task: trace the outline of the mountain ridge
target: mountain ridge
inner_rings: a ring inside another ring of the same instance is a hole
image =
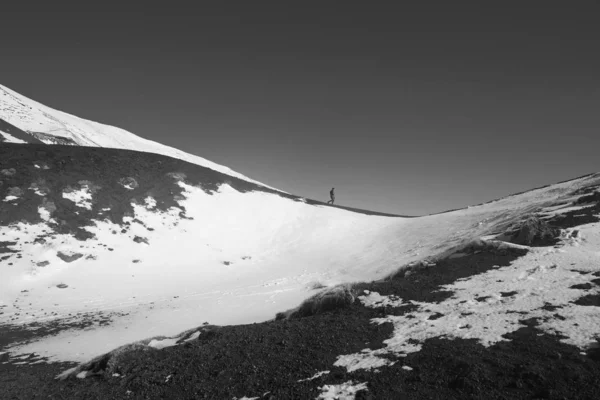
[[[44,105],[0,84],[0,119],[16,127],[42,142],[49,144],[71,144],[136,150],[166,155],[210,168],[223,173],[265,186],[269,186],[254,180],[225,166],[210,161],[202,157],[186,153],[178,149],[143,138],[121,128],[84,119]]]

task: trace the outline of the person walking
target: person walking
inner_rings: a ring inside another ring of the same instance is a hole
[[[332,188],[330,192],[330,200],[326,203],[328,204],[332,204],[333,206],[335,199],[335,194],[334,192],[335,188]]]

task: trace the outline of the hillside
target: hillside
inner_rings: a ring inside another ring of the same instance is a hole
[[[132,150],[165,155],[209,168],[219,172],[258,184],[262,184],[228,168],[198,156],[192,155],[171,147],[139,137],[123,129],[83,119],[46,106],[24,96],[0,84],[0,133],[0,142],[14,136],[14,134],[6,135],[7,130],[2,129],[4,123],[17,127],[20,133],[17,137],[18,142],[56,144],[100,147]]]
[[[334,398],[334,393],[360,398],[590,398],[600,387],[595,342],[600,331],[598,309],[599,175],[594,174],[460,210],[425,217],[409,218],[339,208],[283,193],[194,164],[155,154],[91,147],[3,144],[0,148],[0,255],[3,280],[0,284],[0,379],[7,398],[163,398]],[[330,291],[333,308],[319,314],[320,307],[293,309],[310,296]],[[70,375],[96,378],[55,381],[53,377],[82,362]]]

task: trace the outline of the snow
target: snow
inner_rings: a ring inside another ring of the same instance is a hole
[[[141,138],[123,129],[87,120],[53,109],[26,97],[0,84],[0,118],[26,132],[39,132],[49,134],[57,137],[70,139],[79,145],[86,146],[126,149],[165,155],[209,168],[222,173],[264,186],[267,186],[228,168],[205,159],[156,142]],[[53,144],[53,140],[45,139],[40,139],[46,143]]]
[[[355,399],[356,393],[363,390],[367,390],[367,382],[356,384],[352,381],[348,381],[338,385],[325,385],[320,388],[322,392],[317,399],[332,400],[351,400]]]
[[[7,247],[20,252],[21,259],[11,258],[11,269],[1,265],[0,304],[6,304],[0,322],[24,326],[33,321],[43,323],[70,318],[77,323],[77,313],[117,313],[109,324],[81,330],[67,330],[10,348],[11,355],[36,353],[53,361],[84,361],[128,343],[159,335],[170,337],[206,322],[217,325],[252,323],[272,319],[277,312],[295,307],[312,294],[310,283],[319,282],[326,286],[383,278],[404,265],[448,251],[497,231],[498,227],[516,216],[569,198],[566,193],[598,181],[597,175],[458,211],[418,218],[398,218],[364,215],[330,207],[314,206],[262,192],[240,193],[224,183],[212,196],[200,188],[179,182],[185,198],[167,212],[156,210],[154,198],[148,197],[143,205],[132,204],[134,212],[126,234],[113,235],[112,230],[120,232],[123,227],[106,220],[95,220],[93,226],[86,228],[96,237],[80,242],[72,236],[53,232],[46,222],[0,226],[2,241],[15,242]],[[418,319],[408,323],[390,316],[373,323],[389,321],[398,326],[396,335],[381,352],[395,353],[419,350],[402,343],[403,323],[420,339],[441,332],[440,321],[475,325],[481,335],[485,321],[463,319],[452,308],[460,301],[451,299],[439,305],[421,305],[414,313]],[[508,314],[493,317],[500,303],[528,297],[527,279],[515,280],[523,288],[514,299],[501,299],[492,304],[467,304],[495,319],[496,333],[482,335],[482,341],[493,341],[501,332],[516,327]],[[548,268],[553,264],[561,265],[560,257],[569,257],[589,249],[584,242],[566,253],[552,253],[531,276],[548,285],[566,279],[570,272]],[[363,352],[359,358],[349,355],[339,363],[359,369],[386,365],[379,353]],[[385,298],[373,292],[360,297],[371,307],[399,304],[400,298]],[[577,309],[572,318],[587,319],[595,330],[592,310]],[[57,256],[59,251],[66,254],[80,253],[81,257],[69,263]],[[480,283],[490,290],[505,290],[491,278]],[[77,203],[94,201],[93,194],[78,192]],[[446,315],[436,321],[424,321],[435,309]],[[471,294],[457,282],[456,290],[461,300]],[[465,334],[470,331],[448,327],[449,334]],[[590,333],[581,331],[577,343],[585,342]],[[183,206],[191,219],[182,219],[179,215]],[[147,240],[148,246],[133,241],[136,236]],[[566,301],[580,291],[571,290],[571,295],[556,300]],[[556,322],[551,329],[567,329]],[[68,284],[68,289],[57,289],[59,283]],[[574,283],[592,278],[571,278]],[[48,262],[44,267],[36,267],[38,262]]]
[[[600,223],[594,223],[577,227],[579,233],[575,239],[563,242],[562,248],[531,248],[528,254],[514,261],[510,266],[499,268],[445,285],[440,289],[455,293],[452,297],[438,304],[411,301],[418,309],[400,316],[391,315],[373,320],[377,324],[391,322],[394,326],[394,335],[384,342],[387,346],[382,349],[341,356],[336,360],[335,366],[345,366],[349,371],[371,368],[375,365],[391,365],[390,359],[379,357],[384,354],[403,355],[419,351],[423,342],[428,339],[441,336],[451,338],[476,339],[486,347],[507,339],[502,336],[515,331],[523,326],[519,321],[539,317],[539,329],[549,334],[558,334],[564,337],[561,341],[585,349],[596,344],[600,326],[600,308],[575,304],[574,301],[588,294],[600,294],[600,287],[593,284],[589,290],[572,288],[576,285],[588,283],[598,277],[591,273],[600,273],[598,260],[600,244]],[[363,297],[362,302],[369,305],[370,297]],[[435,314],[443,315],[433,320],[428,319]],[[549,305],[560,308],[542,308]],[[483,301],[476,298],[489,297]]]
[[[81,207],[90,210],[92,209],[92,205],[91,201],[92,199],[92,195],[88,187],[84,187],[78,190],[71,190],[63,192],[62,197],[67,199],[75,203],[79,207]]]
[[[359,300],[366,306],[372,308],[384,307],[388,306],[392,307],[396,307],[402,304],[402,299],[396,296],[382,296],[376,292],[370,292],[363,296],[358,296]]]
[[[20,197],[12,196],[14,195],[10,195],[6,197],[5,196],[4,202],[11,202],[16,200]]]
[[[16,138],[8,133],[1,131],[0,130],[0,135],[4,137],[6,143],[27,143],[26,141]]]
[[[49,221],[50,219],[51,213],[46,208],[42,207],[38,207],[38,212],[40,216],[41,219],[45,221]]]
[[[376,369],[385,366],[390,366],[395,364],[395,362],[389,360],[381,357],[379,355],[385,353],[382,351],[371,351],[366,349],[361,353],[337,356],[338,358],[334,364],[334,366],[346,367],[348,372],[352,372],[358,370],[367,370]]]
[[[330,371],[326,370],[327,371],[322,371],[315,373],[312,377],[304,379],[299,380],[296,382],[300,382],[309,381],[313,380],[330,373]]]
[[[156,340],[156,339],[151,341],[148,345],[150,347],[157,349],[163,349],[163,348],[175,346],[177,344],[178,338],[166,338],[168,339]]]

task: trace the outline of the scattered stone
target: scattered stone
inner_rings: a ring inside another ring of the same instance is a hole
[[[148,239],[143,237],[137,236],[135,236],[133,240],[134,242],[139,243],[144,243],[148,245],[149,244]]]
[[[570,286],[570,289],[572,289],[587,290],[592,289],[593,285],[590,283],[584,283],[582,284],[578,284]]]
[[[34,167],[44,169],[42,170],[46,170],[50,169],[49,165],[46,162],[42,161],[35,161],[34,163]]]
[[[589,306],[600,307],[600,294],[591,294],[584,296],[572,302],[575,304],[583,306]]]
[[[122,178],[119,180],[119,184],[120,184],[125,188],[131,190],[133,190],[139,187],[139,185],[137,181],[132,177],[125,177],[127,178]]]
[[[35,264],[39,267],[44,267],[50,264],[50,262],[48,261],[40,261],[42,262],[38,262]]]
[[[430,320],[436,320],[444,316],[445,315],[438,312],[437,312],[433,314],[427,319]]]
[[[18,187],[12,187],[8,189],[7,195],[10,196],[18,197],[22,197],[24,193],[22,189]]]
[[[9,177],[13,176],[16,174],[16,170],[14,168],[10,168],[8,169],[2,169],[0,172],[1,175]]]
[[[179,182],[180,181],[184,181],[186,178],[186,174],[181,172],[173,172],[165,174],[168,176]]]
[[[507,232],[499,237],[500,240],[505,239],[510,242],[515,244],[533,246],[549,246],[557,243],[560,231],[545,221],[534,215],[530,215],[525,219],[518,222],[509,228]]]
[[[64,261],[69,263],[77,260],[82,257],[83,257],[83,254],[78,253],[66,254],[60,251],[58,253],[57,251],[57,256],[63,260]]]
[[[68,288],[68,285],[67,285],[63,283],[56,285],[56,287],[61,289]]]

